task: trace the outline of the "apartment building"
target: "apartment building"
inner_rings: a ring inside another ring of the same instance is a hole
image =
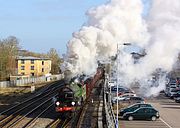
[[[42,76],[46,74],[49,74],[51,70],[51,60],[46,58],[42,58],[32,57],[31,56],[27,57],[21,57],[21,56],[17,58],[17,71],[18,75],[34,76]]]

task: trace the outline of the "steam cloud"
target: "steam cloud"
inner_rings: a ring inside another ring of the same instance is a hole
[[[165,85],[165,76],[161,71],[164,71],[168,72],[172,70],[173,65],[176,61],[180,50],[180,1],[178,0],[152,0],[151,8],[148,16],[144,20],[142,16],[143,10],[143,4],[141,0],[112,0],[107,3],[98,7],[90,9],[87,13],[88,18],[88,22],[77,32],[73,33],[73,38],[68,42],[65,67],[69,69],[74,74],[91,74],[96,71],[97,64],[97,60],[103,59],[107,59],[117,53],[117,43],[122,44],[125,42],[129,42],[145,49],[147,54],[144,58],[143,58],[136,64],[133,63],[133,58],[128,54],[123,51],[123,46],[120,53],[118,63],[120,63],[120,68],[118,72],[120,75],[120,79],[124,81],[124,84],[129,85],[136,80],[140,82],[141,88],[149,88],[149,92],[143,92],[148,96],[157,94],[164,89]],[[151,87],[152,83],[151,78],[153,72],[157,71],[157,69],[161,69],[159,77],[158,82],[156,87]]]
[[[141,0],[131,1],[133,0],[113,0],[99,7],[90,9],[87,13],[88,19],[87,25],[82,27],[79,32],[73,33],[73,38],[69,41],[67,45],[68,49],[66,57],[67,61],[72,63],[69,66],[72,72],[76,74],[79,73],[83,73],[90,74],[96,70],[97,64],[97,60],[102,59],[106,59],[111,56],[115,56],[117,49],[117,43],[132,42],[136,42],[143,46],[147,42],[148,38],[147,28],[145,22],[141,16],[143,9],[143,5]]]
[[[179,38],[180,30],[180,1],[178,0],[165,0],[167,1],[161,0],[152,0],[152,5],[147,22],[149,28],[149,32],[151,36],[151,37],[148,44],[146,48],[147,50],[147,55],[144,59],[141,65],[142,70],[144,71],[148,70],[148,71],[147,75],[151,73],[156,69],[160,68],[168,72],[172,70],[174,64],[177,60],[180,49],[180,36]],[[159,92],[165,88],[165,82],[161,80],[161,82],[159,82],[159,86],[157,86],[155,91],[151,91],[155,89],[156,88],[151,88],[149,94],[147,93],[149,95],[155,94],[155,92]],[[161,76],[163,78],[165,74]]]

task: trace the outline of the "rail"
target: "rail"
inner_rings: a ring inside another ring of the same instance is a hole
[[[27,127],[31,125],[35,122],[36,122],[39,117],[46,112],[46,110],[50,109],[54,104],[50,103],[52,102],[52,97],[56,96],[53,94],[64,84],[61,82],[53,82],[53,84],[51,84],[46,88],[41,91],[41,93],[39,93],[24,101],[10,108],[5,110],[0,113],[0,127],[14,127],[14,125],[20,125],[24,125],[24,127]],[[36,117],[32,119],[24,119],[30,115],[34,114],[32,113],[36,113]],[[44,102],[43,100],[48,99],[49,97],[49,100]],[[40,107],[42,110],[41,112],[39,109]],[[47,105],[51,104],[52,105],[48,106]],[[41,103],[40,105],[40,101],[42,101]],[[23,123],[19,123],[22,122],[23,120]],[[34,107],[31,106],[34,105]],[[28,122],[26,123],[24,123],[24,122]],[[48,104],[47,103],[48,101]],[[42,106],[44,107],[41,107]],[[43,108],[45,109],[42,109]]]
[[[98,84],[97,82],[96,87],[94,87],[90,95],[90,96],[87,101],[82,108],[80,112],[80,114],[79,118],[77,122],[77,123],[78,124],[73,126],[77,128],[92,127],[96,127],[103,128],[103,109],[104,111],[103,106],[103,90],[102,92],[103,81],[101,80],[102,81],[98,81]]]
[[[103,95],[102,97],[103,92],[102,89],[99,97],[100,97],[100,102],[98,112],[98,128],[103,128]]]
[[[45,127],[48,128],[56,128],[59,124],[61,121],[58,117],[57,119],[52,122],[47,126]]]

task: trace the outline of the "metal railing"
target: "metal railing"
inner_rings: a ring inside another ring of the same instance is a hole
[[[113,128],[114,127],[115,128],[116,126],[116,121],[112,106],[111,102],[111,98],[110,100],[109,95],[112,95],[110,93],[106,93],[106,90],[108,90],[108,84],[106,79],[105,78],[104,89],[104,102],[106,117],[106,123],[108,128]],[[109,99],[109,102],[106,101]]]

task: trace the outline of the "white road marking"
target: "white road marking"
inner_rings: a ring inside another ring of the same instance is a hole
[[[166,124],[169,128],[174,128],[172,127],[166,122],[161,118],[159,118],[162,122]]]

